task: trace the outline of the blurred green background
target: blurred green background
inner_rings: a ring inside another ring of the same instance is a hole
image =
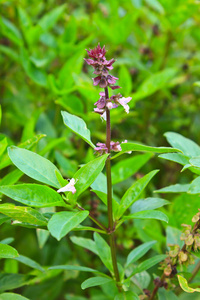
[[[0,141],[2,149],[0,165],[1,173],[1,184],[16,183],[17,181],[30,182],[30,178],[24,176],[12,166],[6,152],[6,146],[15,144],[32,150],[48,158],[58,166],[66,178],[71,178],[80,164],[85,163],[95,156],[88,146],[63,126],[60,111],[65,110],[84,119],[92,133],[94,143],[105,141],[105,124],[100,119],[99,115],[93,113],[94,103],[98,100],[100,89],[92,85],[92,70],[82,59],[87,56],[85,49],[94,48],[99,43],[107,49],[107,59],[116,58],[112,75],[119,77],[120,92],[124,97],[132,96],[130,113],[127,115],[122,108],[111,111],[112,137],[114,141],[130,140],[153,146],[168,146],[163,134],[167,131],[178,132],[200,144],[199,130],[200,126],[200,88],[192,84],[199,80],[200,66],[200,2],[193,0],[156,0],[62,1],[48,0],[42,1],[16,0],[11,1],[0,1],[0,74],[0,82],[2,115]],[[14,246],[22,253],[45,265],[75,262],[92,267],[99,264],[91,255],[71,243],[68,237],[59,243],[50,238],[41,251],[38,247],[35,230],[15,227],[6,224],[2,225],[1,239],[15,236]],[[85,275],[78,276],[78,272],[64,273],[62,281],[57,271],[38,277],[37,286],[34,282],[28,287],[18,287],[17,291],[32,299],[63,299],[104,299],[100,290],[81,291],[80,285]],[[130,176],[114,186],[115,193],[120,196],[133,181],[149,171],[157,168],[161,170],[149,188],[149,195],[156,189],[175,183],[186,183],[193,178],[188,170],[180,176],[180,166],[160,159],[154,156],[134,177],[130,170]],[[160,240],[160,244],[155,251],[160,252],[165,251],[165,238],[163,234],[163,225],[156,221],[146,221],[142,223],[138,220],[127,230],[118,233],[118,243],[122,261],[128,250],[138,241],[144,241],[154,238]],[[170,219],[169,225],[180,228],[185,212],[186,223],[190,221],[190,217],[195,213],[198,200],[197,196],[190,196],[189,216],[182,205],[183,195],[176,198],[166,196],[173,203],[167,211]],[[97,212],[93,201],[98,201],[93,194],[92,202],[90,194],[85,192],[83,202],[105,221],[104,209],[100,204]],[[8,260],[2,265],[4,271],[10,270],[14,273],[28,273],[29,269]],[[104,285],[105,299],[109,299],[109,293]],[[74,294],[87,298],[75,298]],[[12,171],[12,180],[7,176]]]

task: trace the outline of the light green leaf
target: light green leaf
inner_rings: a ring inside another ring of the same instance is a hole
[[[67,196],[69,201],[73,201],[75,202],[79,195],[85,191],[94,181],[99,174],[103,169],[105,165],[105,164],[108,154],[104,154],[104,155],[97,158],[91,161],[79,169],[75,174],[73,178],[76,180],[75,189],[76,187],[76,193],[74,194],[73,195],[70,191]]]
[[[0,300],[29,300],[29,299],[18,294],[14,293],[2,293],[4,294],[0,294]]]
[[[200,168],[200,156],[196,157],[194,157],[191,159],[189,161],[192,166]]]
[[[57,179],[55,172],[56,170],[59,174],[60,173],[58,169],[57,169],[55,165],[45,158],[31,151],[13,146],[12,146],[8,148],[8,153],[10,158],[15,165],[23,172],[30,177],[34,179],[47,184],[54,187],[59,188],[60,188],[60,185]]]
[[[6,137],[4,138],[0,141],[0,156],[3,154],[6,149],[7,145],[7,138]]]
[[[143,145],[144,144],[131,143],[127,142],[129,143],[121,143],[121,145],[120,145],[122,150],[111,158],[113,159],[127,152],[132,151],[146,152],[157,153],[166,153],[181,152],[181,150],[175,148],[165,147],[154,147]]]
[[[135,269],[129,277],[131,277],[137,273],[139,273],[145,270],[147,270],[160,262],[164,260],[167,256],[168,255],[157,255],[155,256],[150,258],[141,263],[140,265],[135,268]]]
[[[105,175],[101,172],[96,178],[94,182],[91,185],[91,187],[93,190],[103,192],[105,194],[107,194],[107,180]]]
[[[0,258],[13,258],[19,256],[19,255],[16,249],[8,245],[0,243]]]
[[[152,171],[137,181],[129,188],[123,196],[121,200],[121,201],[116,218],[119,219],[124,213],[138,198],[147,185],[153,177],[158,171],[159,170],[155,170],[153,171]]]
[[[4,177],[2,179],[0,182],[0,186],[9,185],[11,185],[15,183],[22,177],[23,173],[24,172],[22,172],[18,169],[15,170],[10,172]]]
[[[102,277],[98,276],[100,277],[93,277],[86,280],[81,284],[81,288],[84,289],[91,287],[96,286],[102,285],[110,282],[114,280],[110,279],[112,278]]]
[[[55,266],[48,268],[51,269],[66,270],[75,270],[79,271],[88,272],[98,273],[99,271],[91,268],[75,265],[57,265],[59,266]]]
[[[91,146],[94,148],[95,146],[92,142],[91,140],[90,131],[87,127],[85,122],[80,118],[65,111],[62,111],[61,113],[63,118],[64,124],[75,133],[83,139]]]
[[[38,212],[38,211],[31,208],[27,207],[16,206],[12,204],[1,204],[0,207],[0,212],[12,218],[13,219],[18,221],[41,226],[46,226],[47,223],[46,220],[43,215]]]
[[[179,275],[177,275],[179,283],[181,287],[185,292],[189,293],[200,292],[200,288],[196,288],[194,289],[188,286],[188,284],[187,280],[183,277]]]
[[[200,192],[200,176],[198,177],[192,181],[192,182],[189,186],[188,193],[191,194],[199,194]]]
[[[133,157],[129,158],[126,159],[119,162],[112,167],[112,183],[115,184],[116,184],[125,180],[137,172],[142,166],[146,164],[146,163],[152,156],[152,154],[151,153],[147,153],[142,155],[137,155]]]
[[[1,292],[18,288],[27,284],[30,279],[34,277],[32,276],[19,274],[1,273],[0,276],[0,290]],[[10,298],[14,300],[18,298]],[[21,298],[20,300],[22,300]]]
[[[44,15],[40,20],[38,24],[44,31],[46,31],[53,27],[56,23],[57,21],[62,15],[66,7],[66,3],[55,8],[49,12]]]
[[[165,288],[159,288],[158,293],[158,300],[177,300],[179,299],[174,292],[173,292],[169,290],[165,290]]]
[[[158,156],[164,159],[179,163],[179,164],[184,165],[188,164],[189,162],[189,158],[186,156],[180,153],[165,153],[167,154],[162,154]]]
[[[111,256],[111,252],[110,248],[106,242],[99,234],[95,232],[94,235],[94,239],[97,251],[98,251],[98,254],[103,263],[108,269],[108,270],[112,272],[113,270],[112,260]]]
[[[157,91],[162,89],[168,86],[169,81],[174,78],[177,72],[177,70],[175,69],[169,68],[164,70],[153,74],[142,83],[139,87],[137,91],[132,97],[132,103],[142,99],[146,97],[151,95]]]
[[[80,246],[91,251],[97,255],[98,255],[98,251],[95,243],[93,240],[86,238],[79,237],[73,236],[69,238],[71,239],[71,241],[75,244]]]
[[[146,3],[155,10],[159,12],[160,14],[164,14],[164,12],[165,12],[163,7],[159,1],[157,0],[145,0]]]
[[[4,194],[14,200],[29,206],[40,207],[62,206],[66,206],[62,198],[57,192],[50,188],[46,186],[35,184],[18,184],[20,185],[0,186],[0,192]]]
[[[159,208],[165,205],[166,205],[170,204],[170,202],[166,200],[159,198],[147,198],[145,199],[138,200],[132,205],[131,209],[131,213],[134,213],[142,211],[151,210]]]
[[[152,247],[156,242],[157,241],[150,241],[152,242],[147,242],[137,247],[130,252],[127,258],[126,267],[127,267],[132,263],[136,262],[137,261],[147,253]]]
[[[123,220],[136,219],[155,219],[163,221],[167,223],[168,223],[169,218],[168,220],[168,218],[163,212],[154,210],[149,210],[145,211],[142,211],[131,214],[127,216],[125,216],[121,219]]]
[[[119,294],[115,296],[114,300],[138,300],[140,299],[137,294],[131,291],[126,291],[128,292],[124,292]]]
[[[171,146],[180,149],[183,153],[183,154],[187,156],[192,157],[200,156],[200,147],[193,141],[177,133],[173,132],[166,132],[164,135]]]
[[[42,249],[48,239],[50,235],[49,231],[47,230],[42,229],[38,228],[36,230],[37,238],[40,250],[41,249]]]
[[[12,23],[7,19],[3,17],[1,17],[0,22],[1,27],[2,31],[2,34],[19,46],[22,46],[23,44],[23,42],[21,34],[15,25]]]
[[[16,260],[34,269],[36,269],[42,272],[44,272],[45,271],[43,267],[42,269],[42,266],[33,260],[25,256],[21,255],[17,256],[19,257],[13,258]]]
[[[178,193],[187,192],[190,186],[190,184],[174,184],[176,185],[171,185],[167,187],[165,187],[161,189],[154,191],[157,193]]]
[[[62,236],[63,237],[74,228],[78,225],[85,219],[86,219],[89,213],[88,211],[71,212],[63,211],[64,212],[59,212],[53,215],[48,224],[48,228],[52,236],[54,236],[57,240],[61,240]]]

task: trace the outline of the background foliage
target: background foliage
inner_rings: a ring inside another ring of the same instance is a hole
[[[0,38],[0,50],[1,76],[0,83],[2,116],[1,120],[0,153],[1,185],[32,181],[13,166],[6,152],[7,146],[14,145],[34,151],[54,162],[66,178],[71,178],[81,164],[85,163],[95,156],[88,146],[63,125],[60,111],[65,110],[83,118],[92,132],[93,142],[105,142],[105,124],[92,112],[94,103],[98,98],[98,89],[92,86],[91,77],[91,69],[86,66],[83,59],[86,55],[85,49],[93,48],[98,42],[108,50],[108,58],[117,58],[113,75],[118,77],[124,97],[132,96],[131,111],[128,116],[122,109],[112,112],[112,136],[114,140],[125,140],[141,142],[151,146],[169,146],[163,134],[167,131],[176,131],[200,144],[199,128],[200,124],[199,103],[199,87],[193,84],[199,80],[200,63],[199,1],[185,0],[159,0],[70,1],[25,1],[1,1]],[[25,265],[16,260],[5,259],[1,261],[2,272],[9,273],[9,286],[5,288],[0,276],[0,289],[13,290],[31,299],[63,299],[103,299],[102,292],[99,288],[81,291],[80,284],[86,278],[84,272],[52,270],[44,273],[39,269],[32,271],[31,264]],[[171,201],[169,207],[160,209],[170,217],[168,225],[152,220],[137,220],[128,222],[118,232],[117,238],[119,258],[123,263],[129,251],[142,241],[159,240],[149,255],[165,253],[167,241],[174,239],[171,234],[174,227],[180,230],[182,223],[192,224],[190,219],[197,211],[199,199],[198,195],[161,193],[162,197]],[[71,242],[72,234],[58,242],[43,231],[32,229],[18,227],[5,222],[1,227],[1,240],[9,237],[9,243],[17,249],[20,254],[27,256],[44,266],[75,263],[93,268],[101,265],[97,257]],[[150,154],[137,154],[144,163],[133,170],[130,166],[130,159],[127,153],[127,161],[122,165],[115,166],[114,191],[118,198],[137,179],[154,169],[160,169],[159,175],[155,176],[148,188],[145,196],[152,196],[152,191],[177,183],[188,184],[196,175],[187,169],[180,175],[181,167],[176,163],[160,159]],[[95,213],[105,223],[104,208],[95,195],[85,192],[82,202]],[[105,299],[110,299],[109,283],[102,286]],[[143,288],[148,288],[149,276],[147,272],[143,276]],[[91,233],[78,233],[77,235],[91,238]],[[187,299],[188,295],[183,293],[179,298]],[[190,295],[190,299],[197,299],[196,293]],[[156,267],[151,273],[159,272]],[[7,198],[2,196],[2,200],[6,202]]]

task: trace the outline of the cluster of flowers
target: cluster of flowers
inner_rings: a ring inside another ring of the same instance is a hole
[[[105,143],[100,143],[100,142],[95,145],[98,146],[93,149],[101,155],[107,153],[108,153],[108,149]],[[121,144],[126,143],[127,143],[127,140],[124,140],[120,145],[120,142],[115,142],[111,141],[110,146],[110,150],[116,152],[122,151]],[[131,152],[133,151],[130,151],[126,153],[130,154],[133,153]]]
[[[86,50],[90,59],[85,59],[86,63],[94,68],[94,74],[98,75],[97,77],[93,78],[93,82],[95,86],[98,85],[102,88],[106,88],[109,87],[114,90],[120,88],[120,86],[116,85],[115,84],[118,79],[118,78],[108,74],[108,71],[113,69],[113,68],[112,64],[116,61],[113,59],[107,61],[105,57],[106,52],[105,47],[105,45],[102,49],[99,44],[95,49]],[[122,105],[127,113],[129,113],[129,107],[127,103],[133,98],[129,97],[126,98],[119,94],[112,96],[108,99],[106,97],[105,92],[101,92],[100,94],[100,98],[95,104],[97,107],[93,110],[97,113],[100,114],[105,121],[106,117],[106,107],[110,110],[114,108],[116,108],[120,105]]]

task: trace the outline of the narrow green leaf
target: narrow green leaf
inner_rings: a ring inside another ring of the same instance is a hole
[[[2,293],[4,294],[0,294],[0,300],[29,300],[29,299],[25,297],[15,293]]]
[[[11,185],[15,183],[22,177],[23,173],[23,171],[22,173],[19,169],[15,169],[17,170],[12,171],[5,176],[4,176],[0,182],[0,186],[9,185]]]
[[[110,282],[113,280],[110,278],[104,277],[100,277],[101,276],[97,277],[93,277],[86,280],[81,284],[81,288],[84,289],[95,286],[97,286],[105,284]]]
[[[45,218],[38,211],[31,208],[27,207],[16,206],[12,204],[4,204],[0,205],[0,212],[10,217],[15,220],[22,222],[26,222],[28,223],[37,225],[42,226],[46,226],[47,223]]]
[[[89,213],[88,211],[70,212],[65,211],[63,212],[59,212],[53,215],[48,224],[48,228],[52,236],[54,236],[57,240],[61,240],[62,236],[63,237],[74,228],[78,225],[85,219],[86,219]]]
[[[98,251],[95,243],[93,240],[86,238],[79,237],[73,236],[69,238],[71,239],[71,241],[75,244],[80,246],[91,251],[97,255],[98,255]]]
[[[66,3],[55,8],[49,12],[44,15],[40,20],[38,24],[44,31],[46,31],[53,27],[57,21],[62,15],[66,7]]]
[[[6,149],[7,145],[7,138],[6,137],[4,138],[0,141],[0,156],[3,154]]]
[[[137,247],[130,252],[127,258],[126,266],[127,268],[130,264],[135,262],[145,255],[152,247],[156,242],[157,241],[150,241],[152,242],[147,242]]]
[[[20,274],[3,273],[1,274],[0,275],[0,290],[1,292],[18,288],[27,284],[30,279],[34,277],[32,276]],[[12,299],[14,300],[13,297]],[[15,299],[17,299],[16,297]]]
[[[93,192],[101,199],[103,203],[107,206],[107,193],[104,193],[100,191],[91,190],[91,192]],[[119,206],[118,202],[114,199],[112,199],[113,208],[113,212],[117,211],[117,210]]]
[[[42,249],[48,239],[50,235],[49,231],[47,230],[42,229],[38,228],[36,230],[37,238],[40,250],[41,249]]]
[[[1,17],[0,22],[1,27],[2,31],[2,34],[19,46],[22,46],[23,44],[23,42],[21,34],[17,27],[11,22],[7,19],[3,17]]]
[[[91,146],[94,148],[96,146],[92,143],[90,135],[90,131],[91,130],[87,129],[86,123],[80,118],[65,111],[62,111],[61,113],[63,118],[64,124],[75,133],[83,139]]]
[[[151,153],[147,153],[142,155],[137,155],[133,157],[129,158],[126,159],[119,162],[112,167],[112,183],[115,184],[116,184],[125,180],[137,172],[142,166],[146,164],[146,163],[152,156],[152,154]]]
[[[145,270],[147,270],[160,262],[164,260],[167,256],[168,255],[157,255],[155,256],[150,258],[141,263],[133,272],[129,277],[131,277],[137,273],[139,273]]]
[[[134,213],[142,211],[151,210],[159,208],[165,205],[166,205],[170,204],[170,202],[166,200],[159,198],[147,198],[145,199],[138,200],[132,205],[131,209],[131,213]]]
[[[185,292],[189,293],[200,292],[200,288],[196,288],[194,289],[188,286],[188,284],[187,280],[183,277],[179,275],[177,275],[179,283],[181,287]]]
[[[187,156],[192,157],[200,156],[200,147],[193,141],[177,133],[173,132],[166,132],[164,135],[171,146],[180,149],[183,153],[183,154]]]
[[[17,256],[19,257],[13,258],[16,260],[34,269],[36,269],[42,272],[44,272],[45,271],[40,264],[39,264],[33,260],[25,256],[21,255]]]
[[[98,251],[98,255],[102,261],[104,265],[109,269],[107,270],[113,271],[113,267],[112,263],[111,252],[110,248],[106,242],[99,234],[95,232],[94,235],[94,239],[97,251]]]
[[[163,221],[167,223],[168,223],[168,218],[163,212],[154,210],[148,210],[146,211],[142,211],[131,214],[127,216],[125,216],[121,219],[123,220],[136,219],[155,219]]]
[[[190,185],[189,186],[188,193],[191,194],[199,194],[200,192],[200,176],[198,177],[192,181]]]
[[[190,184],[174,184],[176,185],[171,185],[167,187],[163,188],[160,189],[155,191],[157,193],[178,193],[187,192],[190,186]]]
[[[119,219],[124,213],[137,199],[142,192],[153,177],[158,171],[159,170],[156,170],[152,171],[137,181],[128,189],[122,198],[118,211],[116,218]]]
[[[8,245],[0,243],[0,258],[13,258],[19,256],[19,255],[16,249]]]
[[[62,198],[57,192],[50,188],[46,186],[35,184],[18,184],[20,185],[6,186],[0,186],[0,192],[4,194],[14,200],[29,206],[40,207],[62,206],[66,206]]]
[[[100,271],[90,268],[81,266],[73,265],[59,265],[57,266],[53,266],[49,268],[49,269],[53,270],[51,269],[66,270],[75,270],[79,271],[88,272],[98,273]]]
[[[30,177],[34,179],[47,184],[54,187],[59,188],[60,188],[60,185],[57,179],[55,172],[56,170],[59,174],[60,173],[56,166],[50,162],[50,161],[43,157],[31,151],[13,146],[8,148],[8,153],[10,158],[15,165],[23,172]]]

